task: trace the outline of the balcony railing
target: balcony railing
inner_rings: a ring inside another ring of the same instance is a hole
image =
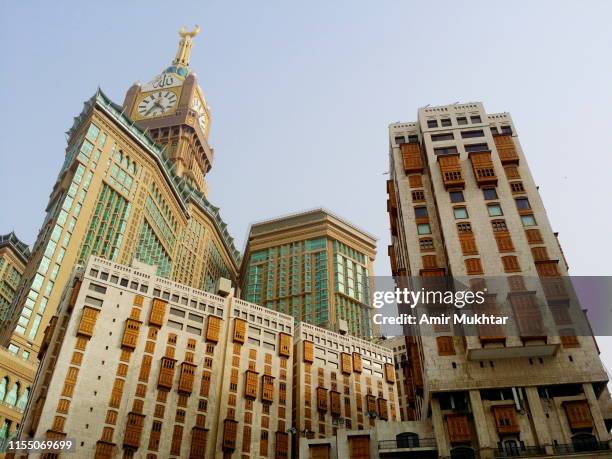
[[[546,452],[544,448],[539,446],[528,446],[520,448],[508,448],[501,450],[495,450],[495,458],[533,457],[542,456],[546,455]]]
[[[554,445],[554,450],[556,454],[568,454],[588,452],[601,451],[606,451],[610,450],[610,446],[608,442],[599,442],[595,440],[593,441],[574,442],[573,444],[560,444]]]
[[[436,438],[424,438],[410,437],[405,439],[383,440],[378,442],[378,450],[403,449],[428,448],[437,448]]]

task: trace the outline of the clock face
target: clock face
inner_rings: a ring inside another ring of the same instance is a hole
[[[204,131],[206,126],[207,120],[207,116],[205,108],[201,101],[198,97],[195,97],[192,102],[192,108],[197,112],[198,116],[198,122],[202,130]]]
[[[177,96],[173,91],[161,90],[150,94],[140,101],[138,105],[138,112],[140,116],[145,117],[159,116],[167,112],[177,104]]]

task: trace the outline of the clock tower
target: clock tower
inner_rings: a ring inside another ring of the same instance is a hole
[[[198,83],[195,73],[190,72],[189,63],[193,39],[201,30],[197,25],[194,30],[188,31],[183,28],[179,31],[180,40],[177,54],[171,65],[149,82],[143,85],[136,83],[127,91],[123,107],[125,112],[158,143],[165,146],[164,155],[175,165],[177,175],[185,178],[206,195],[207,187],[204,177],[211,168],[214,150],[208,145],[208,136],[210,124],[210,109],[207,104],[203,92]]]

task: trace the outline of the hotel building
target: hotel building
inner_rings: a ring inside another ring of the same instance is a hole
[[[335,331],[365,338],[375,336],[370,316],[371,307],[368,277],[373,275],[372,267],[376,252],[376,238],[324,209],[317,209],[257,223],[251,226],[241,271],[242,295],[247,300],[293,316],[297,320]]]
[[[222,277],[236,281],[241,258],[216,207],[208,201],[205,177],[212,165],[213,151],[208,142],[210,111],[196,77],[189,69],[189,59],[194,32],[181,31],[177,55],[170,66],[148,83],[133,85],[128,92],[123,106],[116,105],[99,90],[89,99],[69,130],[65,159],[50,195],[45,217],[23,275],[21,287],[2,331],[4,345],[34,363],[42,341],[43,333],[58,306],[62,292],[75,266],[84,263],[91,254],[126,264],[136,260],[157,266],[157,274],[206,291],[212,291],[217,280]]]
[[[5,320],[18,289],[19,285],[30,255],[30,249],[26,244],[18,239],[14,232],[0,236],[0,323]]]
[[[607,385],[608,380],[594,337],[585,333],[575,337],[572,326],[576,318],[568,305],[570,294],[562,280],[567,274],[567,264],[520,145],[516,127],[508,113],[488,114],[480,102],[419,109],[417,122],[395,123],[389,126],[390,179],[387,184],[392,243],[389,248],[392,270],[399,286],[438,275],[464,279],[479,291],[502,278],[504,287],[487,296],[486,307],[510,311],[516,325],[514,332],[474,333],[464,338],[455,326],[434,326],[406,338],[408,367],[407,378],[415,397],[401,399],[411,418],[432,421],[440,456],[489,458],[494,457],[553,455],[564,457],[579,453],[587,457],[608,457],[612,413]]]

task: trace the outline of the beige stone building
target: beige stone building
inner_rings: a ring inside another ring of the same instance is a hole
[[[308,211],[257,223],[251,226],[241,271],[242,295],[247,300],[293,316],[297,320],[339,332],[369,338],[376,335],[370,318],[371,302],[368,278],[373,275],[372,267],[376,252],[376,239],[354,225],[324,209]]]
[[[294,337],[293,424],[297,438],[325,438],[336,434],[338,429],[363,430],[372,427],[376,419],[393,422],[398,420],[398,402],[392,353],[386,348],[369,341],[348,335],[342,335],[300,321],[297,326]]]
[[[228,281],[220,281],[217,295],[155,276],[155,267],[140,264],[131,268],[93,256],[86,267],[75,275],[49,328],[42,349],[42,360],[22,432],[23,437],[78,438],[77,457],[220,457],[288,457],[291,405],[293,318],[235,298]]]
[[[30,249],[26,244],[18,239],[14,232],[0,236],[0,322],[5,320],[18,289],[21,279],[30,255]]]
[[[36,369],[35,365],[29,362],[29,354],[18,355],[16,347],[0,348],[0,451],[4,449],[4,444],[16,434],[25,407],[29,396],[30,388]],[[30,255],[29,247],[17,238],[18,237],[12,232],[6,235],[0,236],[0,320],[4,321],[16,294],[24,271]]]
[[[608,457],[612,415],[606,375],[594,337],[571,335],[575,318],[568,307],[569,293],[558,280],[567,275],[567,265],[547,215],[517,136],[516,129],[508,113],[488,114],[480,102],[419,109],[417,122],[391,124],[389,128],[390,156],[390,178],[388,186],[392,241],[389,251],[393,273],[399,286],[434,276],[453,276],[481,289],[502,278],[504,287],[487,296],[486,306],[510,312],[517,326],[512,332],[486,333],[481,329],[462,338],[454,325],[422,327],[418,336],[406,338],[408,363],[407,381],[415,395],[414,400],[400,399],[416,420],[432,420],[440,456],[489,458],[494,457],[556,455],[564,457]]]
[[[302,323],[295,327],[293,317],[236,298],[228,280],[220,280],[216,295],[156,276],[154,267],[136,262],[132,268],[92,256],[86,266],[74,273],[42,342],[41,361],[22,428],[21,438],[76,438],[79,457],[195,457],[290,458],[299,438],[324,438],[334,434],[338,428],[370,429],[376,420],[393,422],[399,416],[391,351],[372,342]]]

